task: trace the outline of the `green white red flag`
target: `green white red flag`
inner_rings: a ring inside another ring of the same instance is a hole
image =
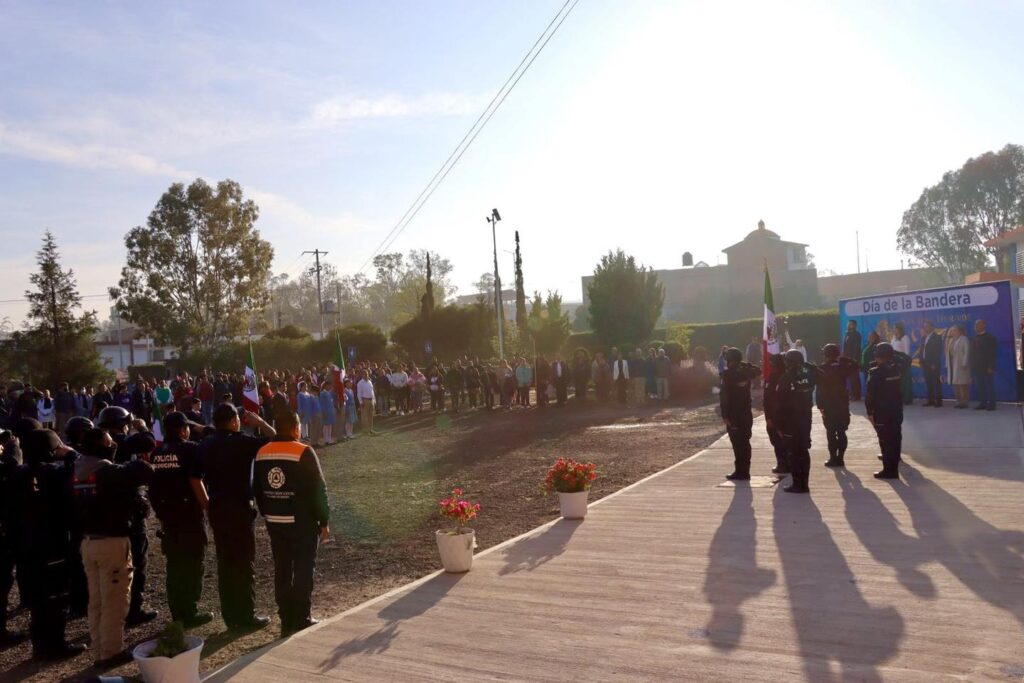
[[[336,394],[341,402],[344,403],[344,387],[343,383],[346,376],[346,370],[343,350],[340,339],[340,332],[336,330],[335,336],[336,338],[335,361],[332,365],[332,379]]]
[[[251,338],[248,345],[248,361],[245,370],[245,376],[243,390],[243,407],[247,410],[258,414],[260,405],[256,375],[256,369]]]
[[[154,400],[152,432],[158,445],[164,441],[164,437],[162,429],[162,412],[159,400]]]
[[[767,266],[765,264],[764,273],[764,316],[762,346],[763,375],[767,378],[771,372],[769,360],[772,355],[780,354],[780,346],[778,338],[775,312],[770,278]]]

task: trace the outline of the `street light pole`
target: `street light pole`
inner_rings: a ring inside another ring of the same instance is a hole
[[[504,358],[503,321],[503,307],[501,285],[498,265],[496,243],[496,223],[502,219],[496,207],[487,219],[492,228],[492,235],[494,266],[495,298],[499,349],[499,358]]]

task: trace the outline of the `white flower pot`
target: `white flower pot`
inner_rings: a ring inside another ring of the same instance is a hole
[[[460,529],[458,534],[443,530],[438,530],[435,535],[443,567],[447,573],[462,573],[467,572],[471,569],[475,544],[475,531],[471,529]]]
[[[204,642],[202,638],[190,635],[185,637],[185,641],[189,645],[189,649],[172,658],[147,656],[156,648],[157,640],[146,641],[134,648],[132,652],[133,657],[139,667],[143,681],[147,683],[200,683],[199,673],[200,655]]]
[[[589,491],[585,490],[580,492],[567,493],[563,492],[558,493],[561,515],[565,519],[583,519],[586,517]]]

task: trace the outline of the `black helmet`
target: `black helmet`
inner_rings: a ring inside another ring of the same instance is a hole
[[[888,359],[892,358],[894,354],[894,350],[891,344],[887,342],[881,342],[875,346],[875,359]]]
[[[786,367],[789,368],[797,367],[801,365],[805,362],[803,354],[799,350],[791,349],[785,353],[784,359]]]
[[[132,414],[124,408],[119,406],[109,406],[102,409],[99,414],[97,420],[97,426],[102,429],[116,429],[129,425],[132,419]]]
[[[834,343],[828,343],[823,348],[823,353],[825,358],[832,359],[837,358],[840,354],[840,350],[838,345]]]
[[[770,367],[775,370],[783,370],[785,367],[785,361],[783,355],[779,354],[770,354],[768,362]]]
[[[738,348],[730,347],[725,352],[725,356],[726,362],[730,364],[734,363],[738,363],[742,362],[743,358],[742,352]]]
[[[178,411],[174,411],[167,414],[163,419],[163,426],[165,438],[173,436],[176,439],[181,428],[189,427],[189,421],[183,412]]]
[[[74,416],[69,419],[65,425],[64,431],[67,443],[74,445],[78,445],[80,441],[81,436],[85,431],[94,427],[93,422],[88,418],[81,416]]]

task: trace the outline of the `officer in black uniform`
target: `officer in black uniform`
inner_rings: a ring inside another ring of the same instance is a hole
[[[734,472],[725,477],[729,480],[750,480],[752,421],[750,386],[752,380],[761,375],[761,368],[744,362],[742,352],[737,348],[728,348],[725,353],[727,368],[721,373],[720,409],[734,452]]]
[[[780,421],[780,410],[778,392],[778,383],[785,371],[785,363],[782,354],[771,354],[768,359],[770,371],[765,380],[763,398],[763,409],[766,420],[766,429],[776,457],[776,466],[771,470],[773,474],[790,474],[789,455],[779,429]]]
[[[83,644],[68,644],[65,638],[69,582],[68,555],[70,540],[70,521],[73,516],[71,485],[73,474],[73,451],[65,446],[53,430],[41,429],[29,434],[23,445],[24,463],[16,474],[15,498],[20,520],[17,526],[20,533],[19,546],[31,611],[30,634],[35,659],[51,661],[74,657],[88,649]]]
[[[263,628],[269,623],[269,617],[255,615],[255,586],[254,579],[255,545],[254,523],[256,512],[253,506],[251,472],[258,450],[269,442],[269,438],[257,438],[240,433],[241,419],[233,404],[221,404],[214,409],[213,421],[216,431],[199,445],[198,455],[192,477],[208,499],[208,515],[215,542],[218,568],[218,587],[223,619],[230,630],[242,631]],[[247,424],[255,425],[260,432],[268,437],[276,435],[274,429],[255,413],[242,411]]]
[[[11,431],[3,430],[0,434],[0,490],[0,645],[7,646],[17,644],[26,638],[27,634],[19,630],[9,630],[7,626],[7,618],[9,595],[14,584],[18,553],[18,536],[16,524],[20,516],[15,501],[15,485],[18,469],[22,464],[23,458],[18,439]]]
[[[158,612],[144,608],[144,601],[147,573],[149,547],[146,520],[149,515],[150,509],[145,487],[138,487],[130,537],[132,561],[134,568],[131,589],[131,599],[126,625],[130,627],[149,622],[158,617]],[[110,434],[117,446],[114,464],[122,464],[136,460],[152,452],[156,445],[155,437],[148,429],[143,420],[134,418],[130,412],[119,406],[109,406],[101,411],[97,417],[97,426]]]
[[[840,355],[840,350],[837,344],[827,344],[823,349],[824,361],[819,367],[820,373],[816,396],[817,406],[821,412],[826,433],[830,459],[824,464],[828,467],[845,467],[844,456],[848,444],[847,433],[850,422],[850,397],[846,386],[859,374],[859,364],[854,360]]]
[[[786,370],[779,382],[777,390],[780,410],[780,428],[786,448],[790,456],[790,465],[792,484],[783,490],[792,493],[809,493],[808,483],[810,464],[810,457],[813,398],[818,372],[815,366],[806,363],[800,351],[793,349],[784,354]]]
[[[325,482],[317,455],[312,448],[300,442],[299,418],[295,413],[287,412],[276,415],[277,435],[274,440],[262,447],[256,457],[253,482],[257,504],[266,521],[275,568],[275,596],[282,625],[282,635],[288,635],[317,623],[311,616],[311,595],[318,542],[326,541],[329,536],[329,509]]]
[[[82,533],[78,518],[74,516],[71,526],[71,540],[68,564],[70,581],[69,619],[83,618],[87,613],[89,595],[87,580],[81,556],[81,549]],[[86,431],[94,428],[92,421],[84,416],[74,416],[69,419],[65,425],[64,443],[77,452],[80,448],[82,437]]]
[[[149,456],[154,472],[149,488],[149,499],[161,526],[161,546],[166,559],[166,593],[172,619],[189,628],[207,623],[214,618],[211,612],[198,612],[198,602],[202,593],[203,563],[207,541],[202,504],[197,499],[191,478],[198,455],[198,443],[189,440],[190,427],[185,415],[180,412],[171,412],[163,418],[165,441]]]
[[[895,362],[895,353],[890,343],[882,342],[875,348],[875,365],[869,370],[865,400],[865,406],[868,417],[876,430],[882,455],[883,469],[873,476],[880,479],[898,479],[902,439],[903,401],[901,382],[904,370]]]

